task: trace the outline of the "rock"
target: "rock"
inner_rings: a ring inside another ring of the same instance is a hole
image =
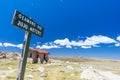
[[[4,78],[15,71],[16,70],[4,70],[0,71],[0,78]]]
[[[72,73],[71,75],[70,73],[70,76],[74,76],[76,75]]]
[[[12,67],[8,67],[9,70],[12,70]]]
[[[27,75],[27,78],[32,79],[34,78],[34,76],[30,74],[31,75]]]
[[[70,61],[66,61],[67,65],[69,62]]]
[[[10,52],[1,52],[0,55],[0,59],[4,59],[5,58],[13,60],[17,60],[20,59],[20,54],[15,52],[16,53]]]
[[[104,77],[99,74],[97,70],[89,68],[84,70],[83,71],[80,76],[81,80],[82,79],[95,80],[106,80]]]
[[[96,69],[93,69],[93,67],[89,67],[89,68],[84,70],[81,74],[81,76],[80,74],[81,79],[96,80],[120,80],[120,76],[112,73],[113,72],[109,72]]]
[[[99,74],[103,76],[108,80],[120,80],[120,75],[114,74],[112,72],[106,71],[107,72],[101,71],[99,69]]]
[[[77,62],[72,63],[75,65],[79,65],[79,63]]]
[[[0,53],[0,59],[5,59],[7,54],[5,53]]]
[[[0,75],[1,78],[5,78],[7,76],[6,73],[7,72],[2,71],[1,70]]]
[[[55,63],[55,60],[51,59],[50,58],[49,63]]]
[[[74,70],[74,68],[70,65],[66,67],[66,70]]]
[[[43,80],[45,79],[40,77],[39,80]]]
[[[39,76],[42,77],[47,77],[47,74],[45,73],[43,73]]]
[[[42,67],[40,67],[39,66],[38,71],[43,72],[46,70]]]

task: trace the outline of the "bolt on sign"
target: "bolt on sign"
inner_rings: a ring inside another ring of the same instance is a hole
[[[41,25],[37,24],[35,21],[30,18],[26,16],[20,12],[16,10],[15,9],[14,15],[12,21],[12,25],[16,26],[26,31],[24,39],[23,48],[21,56],[21,59],[19,65],[17,79],[15,80],[24,80],[24,75],[26,66],[27,58],[29,47],[31,36],[32,33],[40,37],[43,37],[43,33],[44,29]]]

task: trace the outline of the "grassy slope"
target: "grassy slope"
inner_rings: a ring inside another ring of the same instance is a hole
[[[39,69],[37,68],[42,67],[46,70],[44,71],[47,76],[48,77],[44,77],[44,80],[81,80],[83,79],[80,79],[81,69],[81,64],[83,64],[87,66],[95,66],[93,67],[98,68],[104,70],[109,70],[120,75],[120,61],[113,61],[101,60],[93,59],[89,59],[74,57],[51,57],[51,58],[59,60],[63,60],[64,61],[55,63],[39,64],[41,63],[35,64],[27,63],[25,75],[25,80],[38,80],[40,79],[40,75],[44,73],[41,72],[37,70]],[[0,71],[7,70],[13,70],[11,69],[16,70],[12,73],[8,74],[6,78],[4,78],[3,80],[16,80],[17,73],[19,62],[19,60],[12,60],[4,59],[0,59]],[[70,65],[75,69],[73,70],[65,70],[67,65],[68,66]],[[34,79],[29,79],[27,76],[29,75],[33,75],[34,77]],[[71,61],[73,62],[66,63],[66,61]],[[2,80],[2,79],[2,78],[0,79],[1,80]]]
[[[77,69],[79,65],[79,67],[80,68],[79,64],[78,66],[76,63],[76,65],[69,63],[70,64],[61,63],[53,64],[51,65],[50,63],[44,64],[39,64],[41,63],[35,64],[27,63],[25,76],[25,80],[38,80],[40,79],[40,75],[43,74],[42,72],[38,71],[38,69],[40,66],[44,68],[45,70],[45,74],[48,76],[43,78],[45,79],[43,80],[68,80],[66,79],[72,80],[76,79],[77,80],[81,80],[79,76],[80,75],[80,71],[75,70],[65,71],[64,70],[67,65],[72,65],[73,67],[77,67]],[[17,60],[11,60],[13,61],[5,60],[0,60],[0,62],[3,62],[1,63],[0,64],[0,70],[9,70],[9,68],[12,69],[16,69],[16,71],[8,75],[7,76],[7,77],[2,80],[16,80],[18,65],[19,61]],[[29,75],[33,75],[34,77],[34,79],[29,79],[27,76]],[[71,75],[73,76],[70,76]]]

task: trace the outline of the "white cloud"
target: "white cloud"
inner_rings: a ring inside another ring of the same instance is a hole
[[[59,39],[55,40],[54,43],[59,45],[62,46],[66,46],[66,48],[72,48],[70,44],[70,42],[68,38],[66,38],[61,40]]]
[[[15,47],[15,45],[11,43],[4,43],[2,44],[6,47]]]
[[[3,46],[6,47],[16,47],[22,49],[23,45],[24,44],[20,44],[16,45],[11,43],[3,43]]]
[[[72,48],[72,46],[70,45],[66,45],[66,48]]]
[[[116,40],[116,42],[115,46],[118,47],[120,46],[120,36],[118,36]]]
[[[91,37],[87,37],[84,41],[82,40],[76,41],[72,41],[70,42],[71,46],[81,46],[81,48],[91,48],[92,46],[95,47],[101,47],[97,45],[100,44],[106,44],[115,43],[117,42],[113,39],[109,38],[110,37],[100,35],[96,36],[95,35]]]
[[[1,48],[3,45],[1,42],[0,44]]]
[[[36,48],[42,49],[46,49],[59,48],[65,48],[63,47],[69,48],[73,48],[77,49],[77,47],[85,48],[86,50],[86,48],[99,47],[102,45],[100,44],[113,44],[117,47],[120,46],[120,36],[117,37],[116,40],[113,39],[107,36],[99,35],[94,35],[90,37],[86,37],[86,39],[84,38],[84,40],[82,40],[83,38],[80,38],[80,35],[78,38],[80,39],[72,40],[67,39],[69,38],[60,39],[56,39],[56,40],[52,42],[51,40],[51,42],[47,42],[42,45],[41,44],[40,46],[41,42],[37,42],[37,44]],[[0,43],[0,46],[3,47],[16,47],[22,49],[23,45],[24,44],[15,44],[9,43],[5,42],[7,43]]]
[[[1,48],[3,45],[1,42],[0,44]]]
[[[120,46],[120,43],[116,43],[115,46],[118,47]]]
[[[22,49],[23,48],[23,44],[20,44],[16,45],[16,47]]]
[[[99,35],[97,36],[87,37],[87,38],[84,42],[85,45],[91,45],[102,44],[100,43],[105,44],[115,43],[116,41],[115,40],[110,38],[106,36]]]
[[[73,46],[82,46],[84,42],[85,41],[80,40],[78,41],[71,41],[70,45],[71,44]]]
[[[88,46],[85,45],[80,47],[85,49],[90,48],[92,47],[90,46],[86,45]]]
[[[44,43],[41,47],[40,45],[36,46],[36,48],[43,49],[47,49],[60,48],[64,46],[67,48],[72,48],[72,45],[71,47],[70,42],[68,38],[64,38],[66,39],[60,39],[62,40],[58,39],[53,42]]]
[[[120,41],[120,36],[119,37],[118,35],[117,40]]]
[[[74,40],[71,40],[71,42],[68,38],[62,39],[58,39],[54,41],[49,43],[45,43],[45,44],[41,46],[37,46],[37,48],[44,49],[60,48],[64,47],[69,48],[75,47],[88,48],[96,47],[100,47],[100,44],[115,44],[117,45],[115,46],[119,46],[120,44],[116,44],[117,43],[116,40],[113,39],[106,36],[101,35],[95,36],[97,35],[92,35],[94,36],[88,37],[84,40],[78,40],[80,41],[76,40],[78,41]]]
[[[36,48],[41,49],[48,49],[57,48],[61,48],[59,46],[55,45],[43,45],[41,46],[36,46]]]

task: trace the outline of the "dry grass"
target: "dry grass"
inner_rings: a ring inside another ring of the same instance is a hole
[[[120,60],[112,60],[98,59],[90,58],[76,57],[65,57],[61,56],[61,57],[54,56],[50,57],[57,60],[67,61],[74,62],[80,62],[78,63],[83,64],[87,66],[92,66],[98,69],[105,70],[106,71],[110,71],[117,74],[120,74]]]
[[[38,80],[40,79],[40,75],[44,73],[41,72],[37,70],[39,69],[37,68],[42,67],[45,69],[45,73],[47,76],[48,77],[44,77],[43,76],[44,80],[72,80],[76,79],[77,80],[81,80],[79,76],[80,74],[80,72],[75,70],[65,71],[64,70],[67,65],[68,64],[63,63],[65,64],[57,63],[59,64],[53,64],[51,65],[50,63],[44,64],[39,64],[41,63],[35,64],[27,63],[26,68],[26,70],[24,80]],[[2,80],[15,80],[16,80],[18,65],[19,61],[17,60],[9,61],[7,58],[6,60],[2,61],[4,60],[0,60],[0,62],[3,62],[1,63],[0,64],[0,71],[3,70],[1,71],[5,70],[9,70],[9,68],[14,69],[16,69],[16,71],[6,76],[7,77]],[[34,77],[35,78],[31,79],[27,77],[29,75],[33,75]],[[78,65],[74,65],[72,66],[76,66]],[[1,80],[3,79],[0,79]]]
[[[33,80],[39,80],[40,78],[40,74],[41,76],[42,72],[40,72],[36,69],[39,69],[37,68],[41,66],[41,67],[45,68],[45,74],[48,76],[43,78],[45,79],[43,80],[76,80],[74,79],[79,80],[81,80],[79,76],[80,74],[80,72],[78,71],[72,70],[68,71],[64,71],[64,70],[67,65],[64,63],[60,64],[62,63],[54,64],[49,64],[51,63],[43,64],[34,64],[28,63],[27,66],[28,69],[26,71],[26,75],[31,74],[33,75],[35,79],[30,79]],[[72,74],[75,74],[73,76],[69,76]],[[25,80],[27,80],[27,78],[25,75]],[[31,69],[31,71],[28,70]]]
[[[81,69],[81,64],[84,64],[86,66],[92,66],[98,69],[106,70],[111,71],[120,75],[120,61],[116,61],[104,60],[95,59],[91,59],[76,57],[49,57],[52,59],[61,60],[63,60],[57,63],[53,63],[41,64],[39,63],[35,64],[27,63],[26,68],[26,70],[24,80],[39,80],[43,78],[43,80],[81,80],[83,79],[80,79]],[[11,70],[11,69],[15,70],[15,71],[7,75],[5,79],[0,78],[0,80],[16,80],[17,73],[19,62],[19,60],[12,60],[4,59],[0,59],[0,71],[7,70]],[[39,66],[40,67],[43,67],[45,69],[44,73],[45,73],[47,77],[40,77],[43,72],[38,71]],[[70,65],[75,69],[73,70],[65,70],[66,66],[67,66]],[[27,77],[29,75],[34,75],[32,76],[35,78],[31,79]],[[66,62],[68,61],[69,63]]]

